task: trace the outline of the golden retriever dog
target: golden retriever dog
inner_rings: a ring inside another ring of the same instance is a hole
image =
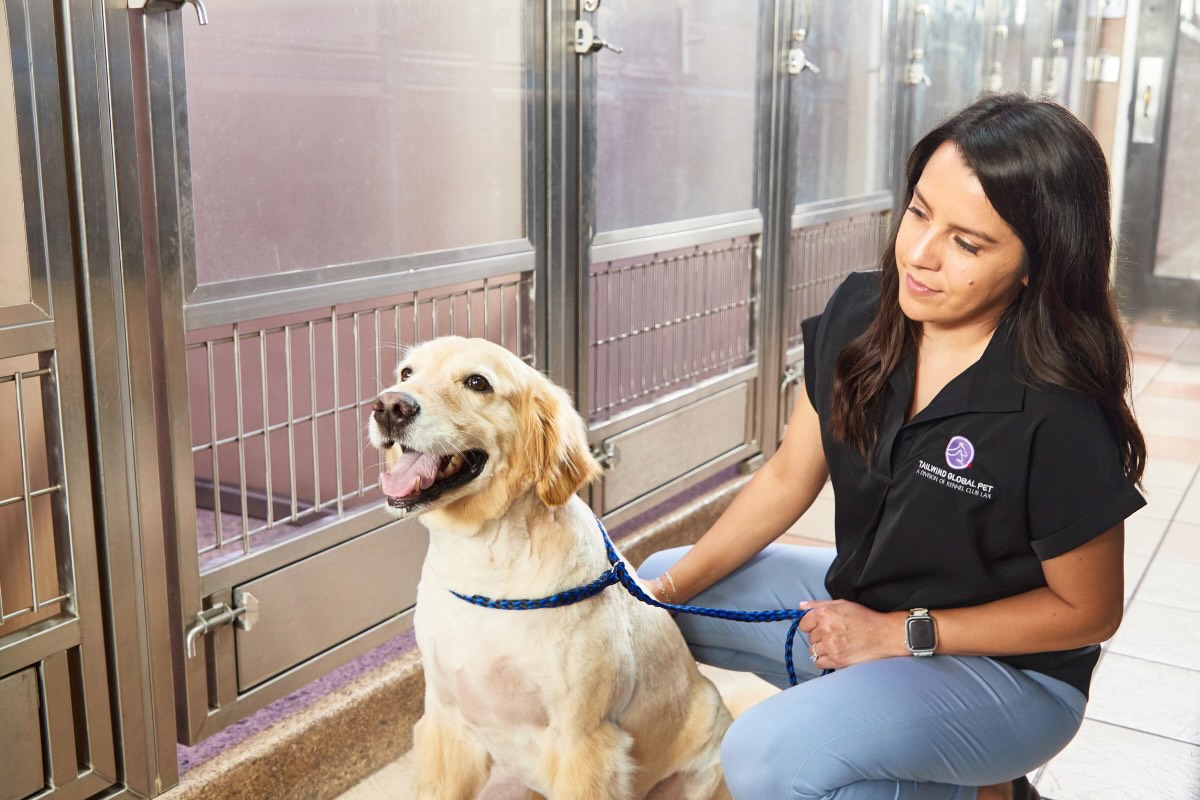
[[[635,600],[619,583],[570,606],[504,611],[469,604],[451,592],[500,599],[537,599],[591,583],[610,567],[596,517],[575,493],[601,471],[588,450],[585,427],[565,392],[504,348],[484,340],[446,337],[416,347],[397,365],[396,384],[378,396],[370,424],[370,441],[385,452],[386,470],[379,479],[389,507],[397,516],[417,515],[432,534],[418,592],[414,627],[425,668],[425,710],[415,729],[419,799],[467,800],[476,797],[494,765],[518,778],[536,794],[558,800],[704,799],[728,796],[719,767],[719,744],[731,719],[713,684],[700,674],[668,612]]]

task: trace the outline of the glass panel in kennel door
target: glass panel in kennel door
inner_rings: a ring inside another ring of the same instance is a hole
[[[525,103],[524,13],[520,0],[424,2],[420,0],[360,0],[335,6],[316,0],[244,0],[223,6],[201,32],[190,17],[185,19],[188,117],[197,285],[523,239],[523,168]]]
[[[902,160],[915,142],[926,132],[973,100],[983,88],[983,45],[986,14],[983,0],[905,0],[900,6],[898,41],[902,43],[900,52],[902,97],[899,106],[907,118],[903,127],[898,158]]]
[[[14,82],[6,17],[0,13],[0,110],[0,308],[30,303],[31,297],[30,271],[25,232],[25,220],[17,123],[17,110],[14,101]]]
[[[1079,0],[1053,0],[1043,3],[1032,3],[1027,0],[991,0],[984,30],[984,88],[990,91],[1018,90],[1034,95],[1054,97],[1074,107],[1078,101],[1076,85],[1081,76],[1076,75],[1075,62],[1081,19],[1085,4]]]
[[[595,135],[595,233],[620,230],[753,209],[758,61],[759,4],[742,0],[682,0],[672,3],[647,3],[630,0],[605,0],[595,16],[596,33],[623,48],[620,55],[604,51],[594,58],[596,73]]]
[[[811,65],[790,78],[792,121],[789,143],[794,179],[793,206],[888,190],[891,152],[891,108],[893,91],[887,41],[889,3],[885,0],[845,0],[839,3],[816,0],[795,0],[790,46],[794,57],[798,48]]]

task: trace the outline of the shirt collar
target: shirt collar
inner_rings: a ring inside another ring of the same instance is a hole
[[[1008,314],[1001,322],[978,361],[950,381],[926,408],[910,420],[908,424],[917,424],[962,413],[1019,411],[1023,406],[1026,385],[1019,379],[1015,358],[1015,327],[1012,316]],[[914,389],[915,353],[909,353],[889,378],[892,402],[901,404],[900,415],[906,414]]]

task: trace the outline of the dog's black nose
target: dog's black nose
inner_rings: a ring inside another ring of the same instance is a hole
[[[373,406],[373,415],[376,421],[386,433],[401,428],[407,424],[420,412],[419,402],[411,394],[400,392],[385,392],[378,397]]]

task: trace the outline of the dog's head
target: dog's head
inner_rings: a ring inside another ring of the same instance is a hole
[[[565,392],[506,349],[485,340],[443,336],[410,350],[396,368],[396,383],[381,394],[375,403],[369,426],[370,442],[385,452],[386,470],[379,478],[389,507],[399,515],[444,509],[468,524],[501,517],[514,499],[532,490],[548,506],[560,506],[601,471],[588,449],[585,426]]]

